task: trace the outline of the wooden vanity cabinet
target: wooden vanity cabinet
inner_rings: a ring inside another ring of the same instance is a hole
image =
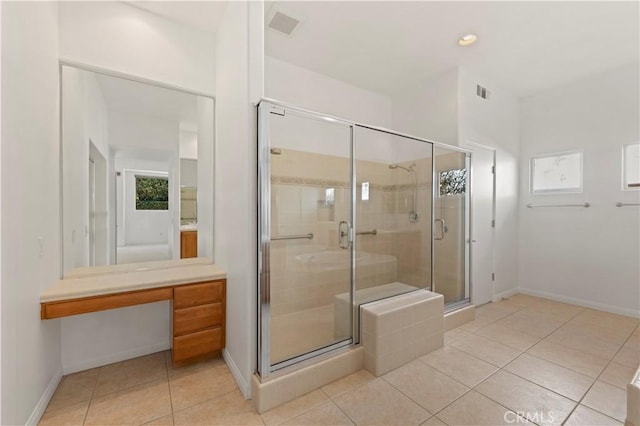
[[[197,238],[197,231],[180,231],[180,243],[181,258],[194,258],[198,256],[198,252],[197,247],[198,247]]]
[[[174,288],[173,301],[173,334],[172,357],[174,364],[183,364],[218,354],[225,347],[226,279],[208,282],[179,286]]]

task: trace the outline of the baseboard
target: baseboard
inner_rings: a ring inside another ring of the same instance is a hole
[[[241,373],[240,370],[233,359],[229,353],[225,348],[222,353],[224,359],[229,369],[245,399],[251,399],[251,388]]]
[[[631,317],[636,318],[640,318],[640,312],[635,310],[591,301],[589,300],[582,299],[536,290],[524,288],[519,288],[519,292],[523,294],[540,297],[553,300],[572,304],[607,312]]]
[[[32,413],[26,422],[26,425],[36,425],[38,424],[48,405],[63,376],[63,371],[61,367],[59,367],[54,374],[42,395],[39,400]]]
[[[507,298],[512,296],[518,293],[519,292],[519,288],[514,288],[495,294],[492,299],[492,302],[498,302],[504,298]]]
[[[164,342],[140,347],[125,351],[112,354],[105,356],[70,364],[63,365],[63,371],[64,375],[99,367],[117,362],[134,358],[170,349],[170,342]]]

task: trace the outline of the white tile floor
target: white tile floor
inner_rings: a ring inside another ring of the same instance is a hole
[[[445,334],[445,347],[377,378],[362,370],[261,415],[255,412],[250,402],[243,399],[224,362],[220,359],[180,369],[172,369],[167,353],[159,353],[67,376],[62,380],[40,424],[153,424],[157,425],[206,424],[241,425],[259,424],[320,425],[382,424],[397,425],[488,425],[511,424],[622,425],[626,414],[625,385],[640,363],[640,342],[637,319],[620,316],[518,294],[508,300],[477,308],[476,320]]]

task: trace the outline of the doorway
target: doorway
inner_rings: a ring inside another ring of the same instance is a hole
[[[473,285],[472,303],[476,306],[491,302],[494,296],[495,270],[495,253],[494,246],[496,191],[495,171],[496,155],[496,149],[492,147],[470,142],[466,144],[473,152],[472,180],[473,184],[472,210],[473,226],[471,241],[473,257],[471,267],[471,274]]]

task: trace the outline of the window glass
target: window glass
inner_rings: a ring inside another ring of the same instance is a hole
[[[464,194],[466,191],[466,183],[467,177],[466,168],[461,169],[457,169],[441,171],[439,175],[439,196]]]
[[[168,210],[168,199],[169,187],[167,178],[146,176],[136,176],[136,210]]]
[[[531,193],[536,194],[552,193],[575,192],[582,192],[582,151],[537,156],[531,158]]]

